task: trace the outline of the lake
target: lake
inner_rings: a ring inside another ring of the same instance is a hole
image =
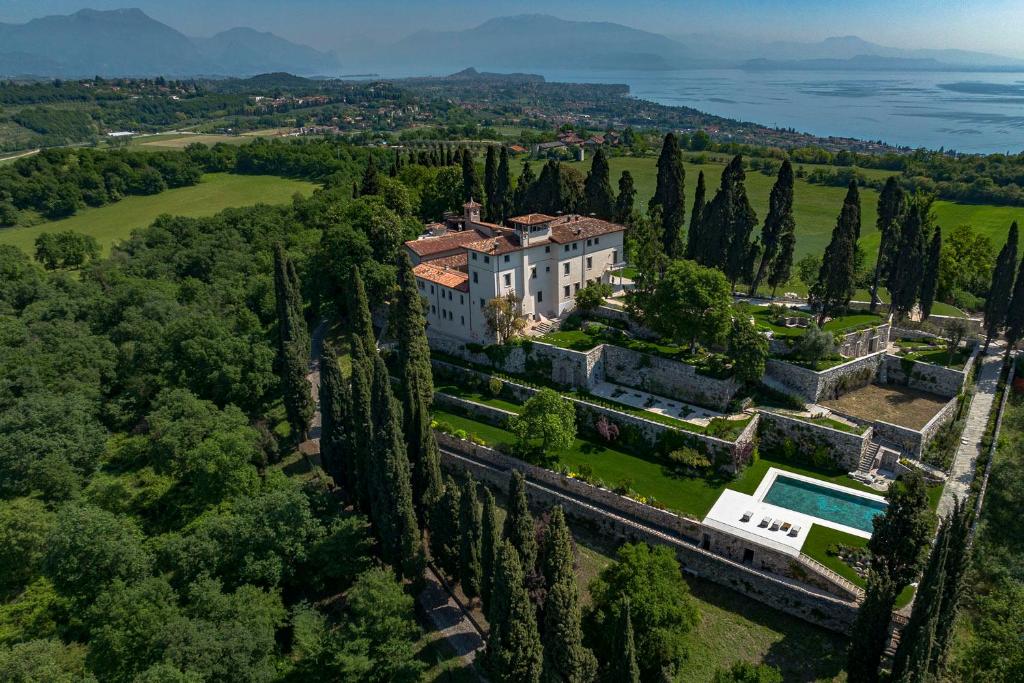
[[[634,96],[667,105],[688,106],[715,115],[806,132],[821,136],[845,136],[909,146],[987,153],[1002,152],[1020,153],[1024,148],[1024,73],[939,72],[755,71],[726,69],[653,72],[613,71],[541,71],[552,82],[628,83]]]

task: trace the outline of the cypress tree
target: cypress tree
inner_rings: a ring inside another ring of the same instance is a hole
[[[536,178],[529,161],[525,161],[515,189],[513,202],[514,206],[514,211],[518,214],[523,214],[528,213],[532,210],[529,204],[532,193],[532,188],[536,180]]]
[[[498,194],[498,181],[497,158],[495,146],[489,145],[487,149],[485,160],[484,182],[485,204],[485,215],[488,221],[493,222],[500,220],[500,202]]]
[[[845,201],[855,207],[856,213],[852,218],[854,233],[854,239],[855,243],[859,240],[861,232],[861,204],[859,194],[859,189],[856,180],[851,179],[848,185],[848,193]]]
[[[762,256],[750,288],[750,295],[755,296],[762,280],[770,274],[776,260],[779,256],[783,245],[783,235],[795,232],[795,221],[793,215],[793,198],[794,176],[791,164],[787,159],[781,166],[775,183],[770,193],[769,208],[761,233]]]
[[[985,347],[986,352],[992,339],[998,335],[1000,329],[1006,320],[1011,298],[1017,261],[1018,233],[1017,223],[1013,221],[1006,242],[998,255],[992,278],[990,289],[984,306],[984,316],[986,336]]]
[[[352,185],[351,197],[356,200],[359,196],[359,186],[357,181],[353,180]]]
[[[525,571],[529,572],[535,567],[538,551],[533,518],[529,510],[525,480],[519,471],[513,471],[510,478],[508,496],[508,513],[505,520],[504,537],[511,541],[522,561],[522,565]]]
[[[887,275],[892,262],[895,258],[894,249],[899,243],[899,228],[902,215],[906,207],[905,195],[895,176],[889,176],[879,196],[877,211],[876,227],[880,235],[880,243],[875,266],[872,288],[870,309],[873,313],[877,307],[878,299],[878,291],[880,284]]]
[[[530,210],[553,215],[562,210],[561,183],[561,166],[557,160],[549,160],[542,169],[539,178],[530,188],[527,200]]]
[[[658,170],[656,190],[648,206],[649,210],[660,205],[662,218],[661,229],[664,253],[670,258],[675,258],[681,255],[683,251],[682,237],[681,233],[685,219],[685,173],[677,137],[672,133],[668,133],[665,137],[657,165]]]
[[[459,574],[459,527],[460,491],[454,479],[449,475],[445,480],[444,490],[430,515],[431,524],[430,543],[431,554],[434,560],[448,576],[454,578]]]
[[[927,254],[927,236],[930,229],[930,199],[916,195],[902,214],[895,259],[889,266],[889,276],[887,282],[891,299],[890,309],[901,315],[907,314],[914,306],[920,293]]]
[[[848,192],[833,232],[830,243],[826,249],[819,272],[818,281],[811,291],[811,300],[819,309],[819,325],[823,324],[825,318],[841,312],[847,307],[854,291],[856,244],[855,236],[856,228],[855,224],[859,216],[859,207],[854,204],[855,197]]]
[[[884,574],[892,579],[898,593],[914,579],[920,566],[923,552],[927,545],[933,529],[933,516],[930,510],[926,486],[920,473],[914,470],[892,483],[886,493],[887,505],[885,513],[873,519],[873,533],[867,547],[871,552],[871,565],[873,569]]]
[[[697,254],[701,252],[702,226],[706,205],[706,185],[703,169],[699,173],[690,220],[690,224],[687,236],[687,243],[685,253],[685,257],[692,260],[697,258]]]
[[[547,589],[543,604],[545,649],[543,667],[544,681],[554,683],[587,683],[595,679],[597,663],[593,653],[583,645],[583,637],[578,587],[573,569],[574,561],[571,535],[561,507],[554,507],[544,539],[544,573]]]
[[[930,315],[936,292],[939,274],[939,270],[942,242],[941,229],[936,227],[929,247],[922,280],[919,297],[922,319],[927,320]]]
[[[496,683],[539,683],[542,669],[543,651],[536,623],[536,613],[525,586],[523,567],[511,542],[505,540],[499,553],[493,595],[494,603],[489,621],[491,629],[488,638],[486,654],[487,667],[490,679]]]
[[[936,628],[943,598],[950,541],[950,525],[954,516],[949,515],[942,521],[922,576],[917,588],[912,612],[907,624],[902,631],[899,644],[894,656],[891,680],[909,683],[923,683],[928,673],[935,643]]]
[[[423,304],[408,255],[402,252],[398,260],[399,293],[392,309],[392,327],[398,342],[398,364],[402,387],[403,429],[413,473],[414,498],[418,504],[422,502],[430,479],[434,478],[433,473],[424,471],[424,467],[432,469],[433,463],[423,463],[424,454],[432,437],[430,409],[433,398],[433,383],[429,345],[426,334],[426,320],[423,309]],[[424,507],[418,505],[421,521],[424,517]]]
[[[599,147],[592,160],[591,167],[584,184],[584,200],[586,212],[604,220],[611,220],[615,214],[615,198],[610,182],[610,171],[607,158],[603,149]]]
[[[372,378],[370,361],[362,338],[353,335],[351,339],[351,408],[348,415],[347,430],[351,446],[353,490],[351,491],[361,510],[367,512],[370,508],[370,480],[371,446],[374,438],[372,416]]]
[[[351,404],[352,398],[348,384],[342,376],[333,347],[325,344],[321,358],[320,386],[319,395],[321,410],[321,427],[320,450],[323,467],[334,480],[336,485],[342,486],[348,491],[350,496],[353,494],[354,472],[348,445],[348,409]]]
[[[392,566],[400,576],[413,581],[421,578],[423,566],[423,553],[420,534],[414,510],[410,469],[402,436],[399,406],[392,393],[389,374],[383,360],[378,354],[374,354],[371,414],[374,421],[374,440],[371,447],[372,459],[370,465],[371,515],[380,541],[382,558]]]
[[[719,268],[725,273],[732,286],[742,277],[749,261],[749,238],[756,221],[756,215],[750,205],[745,188],[745,174],[741,155],[737,155],[723,171],[720,188],[702,216],[699,240],[697,244],[696,260],[705,266]]]
[[[1024,259],[1022,259],[1017,273],[1006,318],[1007,355],[1008,355],[1024,333]]]
[[[285,259],[288,282],[287,292],[289,309],[294,317],[295,322],[293,326],[294,334],[292,339],[303,348],[311,351],[311,342],[308,327],[305,320],[304,307],[301,284],[293,260]]]
[[[280,365],[280,373],[282,396],[289,425],[300,441],[305,439],[314,411],[314,406],[310,391],[311,387],[307,378],[309,359],[308,351],[296,342],[286,342]]]
[[[767,282],[772,288],[772,297],[774,297],[778,286],[782,285],[790,280],[796,241],[795,229],[784,233],[781,237],[779,251],[772,265]]]
[[[865,598],[858,611],[857,616],[851,631],[851,644],[848,652],[847,667],[847,680],[851,683],[876,683],[879,679],[879,667],[889,636],[889,627],[893,607],[900,590],[888,575],[872,570],[869,574]]]
[[[463,191],[464,201],[485,199],[484,195],[476,169],[472,152],[467,148],[463,147],[461,155],[461,164],[463,179]]]
[[[631,221],[634,205],[636,193],[633,177],[628,170],[624,170],[622,173],[618,182],[618,193],[615,206],[615,222],[622,224],[626,224]]]
[[[367,353],[376,351],[376,341],[368,299],[358,266],[353,266],[350,277],[350,293],[346,303],[346,330],[349,334],[362,340]]]
[[[490,610],[491,598],[497,554],[502,540],[501,531],[497,518],[495,498],[488,487],[484,486],[483,491],[483,504],[481,538],[481,598],[486,611]]]
[[[608,663],[606,680],[618,683],[641,683],[640,670],[637,662],[635,642],[631,616],[630,600],[626,597],[621,613],[620,637],[616,651],[612,653]]]
[[[376,161],[372,153],[368,159],[367,165],[364,172],[360,189],[359,196],[374,195],[379,194],[380,190],[380,183]]]
[[[502,146],[500,153],[497,174],[497,212],[495,215],[495,221],[502,224],[508,219],[512,201],[512,187],[509,152],[507,147]]]
[[[459,514],[459,578],[464,592],[469,598],[477,597],[481,594],[482,574],[482,519],[476,489],[476,482],[467,471],[461,491]]]
[[[966,501],[956,500],[951,517],[949,552],[946,559],[944,588],[935,631],[935,645],[932,652],[931,670],[938,675],[944,671],[965,586],[965,582],[971,562],[973,512]]]
[[[314,410],[309,383],[306,378],[309,368],[309,339],[302,313],[301,296],[298,292],[297,276],[281,245],[276,245],[274,257],[275,263],[275,304],[278,317],[278,333],[279,339],[277,365],[280,376],[282,396],[289,425],[300,441],[304,439]]]

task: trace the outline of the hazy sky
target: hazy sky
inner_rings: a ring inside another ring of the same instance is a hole
[[[249,26],[323,49],[337,49],[362,39],[385,43],[419,29],[467,29],[495,16],[541,12],[569,19],[613,21],[661,33],[726,32],[762,38],[812,41],[835,35],[854,35],[886,45],[902,47],[964,48],[1024,57],[1024,0],[779,0],[536,0],[495,2],[482,0],[115,0],[0,0],[0,22],[20,22],[46,14],[66,14],[87,6],[99,9],[134,6],[190,35],[208,35],[233,26]]]

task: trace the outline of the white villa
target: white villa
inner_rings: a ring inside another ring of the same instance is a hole
[[[465,204],[462,230],[450,230],[440,223],[431,226],[431,234],[404,243],[413,263],[418,285],[428,303],[427,318],[429,325],[436,331],[465,341],[480,342],[492,341],[483,310],[488,301],[512,292],[522,299],[522,314],[536,321],[557,317],[575,307],[575,293],[588,284],[600,281],[623,264],[625,226],[590,217],[575,215],[553,216],[533,214],[509,218],[508,227],[480,221],[481,205],[471,200]]]

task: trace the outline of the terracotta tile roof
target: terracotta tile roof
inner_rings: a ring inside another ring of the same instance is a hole
[[[558,223],[551,225],[551,241],[558,243],[565,243],[626,230],[625,226],[594,218],[571,215],[563,217]]]
[[[455,255],[433,259],[426,262],[433,266],[464,271],[468,269],[468,253],[462,252]]]
[[[482,233],[474,230],[453,231],[445,235],[434,237],[427,237],[405,242],[405,246],[422,258],[462,248],[469,243],[477,241],[486,236]]]
[[[509,147],[510,151],[514,153],[522,153],[528,151],[527,148],[520,145],[513,145]]]
[[[530,225],[545,223],[555,220],[555,217],[549,215],[538,213],[531,213],[525,215],[509,218],[509,222]]]
[[[498,255],[517,251],[522,248],[517,238],[507,234],[501,234],[464,245],[468,249],[492,255]]]
[[[464,272],[436,266],[431,263],[421,263],[413,268],[413,272],[416,277],[435,283],[448,288],[455,289],[466,292],[469,290],[468,282],[469,276]]]

